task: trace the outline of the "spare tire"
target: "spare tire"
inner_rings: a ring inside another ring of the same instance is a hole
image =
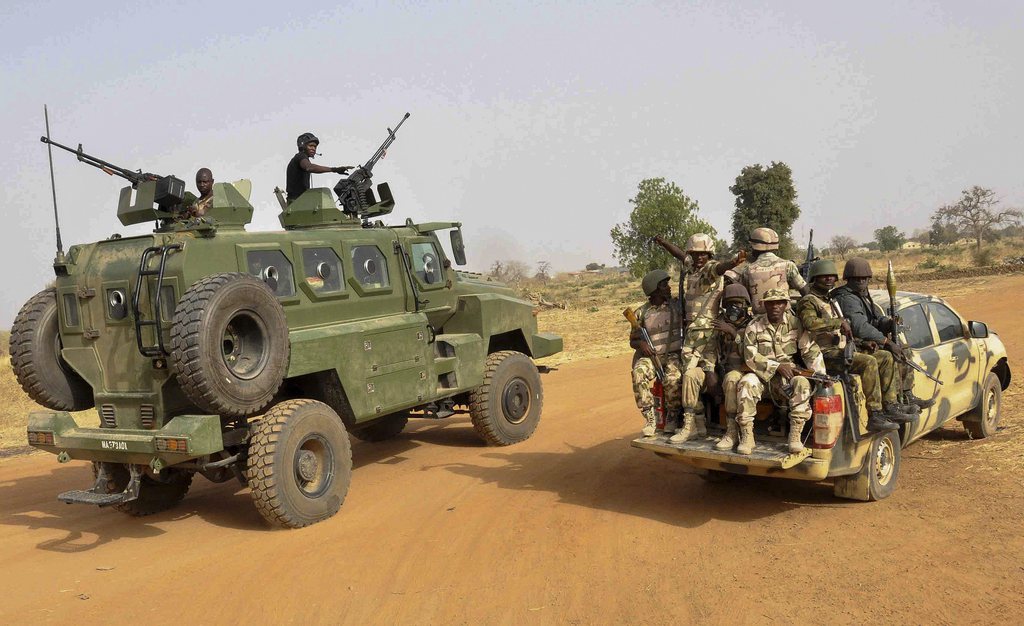
[[[242,417],[257,414],[269,404],[280,387],[288,367],[290,351],[287,322],[283,308],[271,290],[259,279],[244,273],[225,273],[208,276],[198,281],[187,290],[176,308],[171,330],[171,367],[184,393],[200,409],[226,417]]]
[[[12,368],[21,387],[33,401],[49,409],[65,411],[81,411],[95,406],[92,388],[65,362],[61,355],[62,344],[58,329],[57,301],[55,289],[47,289],[30,298],[19,312],[12,327],[9,345]]]

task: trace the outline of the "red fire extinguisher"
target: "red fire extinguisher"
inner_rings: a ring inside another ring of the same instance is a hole
[[[656,379],[653,384],[651,389],[654,400],[654,407],[656,418],[656,428],[663,431],[665,426],[664,388],[661,381]]]

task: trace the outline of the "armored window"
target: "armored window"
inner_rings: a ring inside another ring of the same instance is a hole
[[[343,290],[344,280],[341,260],[332,248],[326,247],[303,249],[303,269],[305,282],[316,294],[326,294],[339,292]]]
[[[420,242],[412,244],[412,265],[414,273],[420,280],[426,284],[437,284],[443,281],[443,274],[439,255],[433,243],[429,242]]]
[[[389,286],[389,277],[386,259],[377,246],[373,245],[361,245],[352,247],[352,259],[354,275],[357,281],[366,288],[379,288]]]
[[[961,321],[958,316],[945,306],[937,303],[929,303],[929,309],[931,313],[937,329],[940,343],[964,337],[963,326]]]
[[[248,273],[260,279],[279,297],[293,296],[295,292],[294,279],[292,264],[280,250],[255,250],[248,252],[247,257]]]
[[[904,328],[904,335],[907,345],[914,349],[919,349],[929,347],[933,342],[932,333],[923,309],[920,305],[914,305],[900,311],[899,315],[902,319]]]

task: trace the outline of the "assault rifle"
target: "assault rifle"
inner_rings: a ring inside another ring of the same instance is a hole
[[[813,240],[813,229],[810,229],[807,249],[804,263],[800,265],[799,272],[805,281],[809,280],[810,267],[813,262],[820,259],[814,255]]]
[[[370,159],[364,164],[355,168],[345,179],[340,180],[333,189],[338,196],[343,212],[353,215],[358,215],[366,210],[373,202],[371,187],[372,170],[378,161],[385,156],[387,148],[394,142],[398,130],[411,113],[407,112],[393,130],[388,128],[388,136]]]
[[[895,348],[892,352],[895,360],[922,374],[929,379],[942,386],[943,382],[931,374],[907,357],[905,353],[906,346],[901,337],[903,326],[896,312],[895,298],[896,294],[896,280],[891,260],[889,260],[886,283],[889,296],[889,316],[892,322],[892,327],[889,336]]]
[[[183,202],[185,195],[185,182],[172,175],[166,176],[150,173],[144,173],[140,170],[133,171],[113,164],[88,154],[84,153],[81,142],[76,150],[51,140],[44,135],[40,139],[43,143],[57,147],[76,155],[79,161],[99,169],[112,176],[118,176],[129,181],[134,189],[141,183],[155,181],[156,185],[155,201],[162,210],[170,211]]]
[[[635,313],[632,308],[626,308],[623,312],[623,314],[630,324],[633,332],[639,331],[644,341],[651,349],[654,353],[652,359],[654,364],[656,376],[659,382],[664,382],[665,373],[653,343],[646,329],[640,325]]]
[[[837,377],[825,374],[819,374],[813,370],[804,368],[795,368],[795,374],[814,382],[830,385],[841,381],[840,377]]]

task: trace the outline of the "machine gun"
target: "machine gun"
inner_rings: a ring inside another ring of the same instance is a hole
[[[807,249],[804,263],[799,266],[799,272],[805,281],[809,280],[810,267],[813,262],[820,259],[814,255],[813,240],[813,229],[810,229]]]
[[[137,188],[139,184],[151,181],[156,182],[155,202],[162,210],[170,212],[182,203],[185,197],[185,182],[172,175],[166,176],[150,173],[144,173],[140,170],[134,171],[113,164],[83,152],[82,144],[79,144],[77,150],[73,149],[51,140],[46,136],[39,138],[43,143],[57,147],[76,155],[79,161],[97,168],[112,176],[118,176],[127,180],[131,183],[132,188]]]
[[[632,308],[626,308],[623,312],[624,317],[629,321],[632,331],[639,331],[643,340],[651,349],[654,353],[652,359],[655,369],[655,373],[658,381],[664,383],[665,373],[663,367],[657,355],[656,349],[646,329],[640,325],[635,313]]]
[[[398,130],[411,113],[407,112],[393,130],[388,128],[388,136],[370,159],[364,164],[355,168],[347,177],[339,181],[334,188],[343,212],[355,216],[362,213],[375,202],[371,188],[372,171],[377,162],[384,157],[388,148],[394,141]]]
[[[896,313],[895,299],[896,295],[896,280],[891,260],[888,265],[886,284],[889,297],[889,316],[892,322],[892,329],[889,335],[895,348],[892,352],[895,360],[922,374],[929,379],[942,386],[943,382],[931,374],[907,357],[905,353],[906,346],[900,336],[903,328]]]

